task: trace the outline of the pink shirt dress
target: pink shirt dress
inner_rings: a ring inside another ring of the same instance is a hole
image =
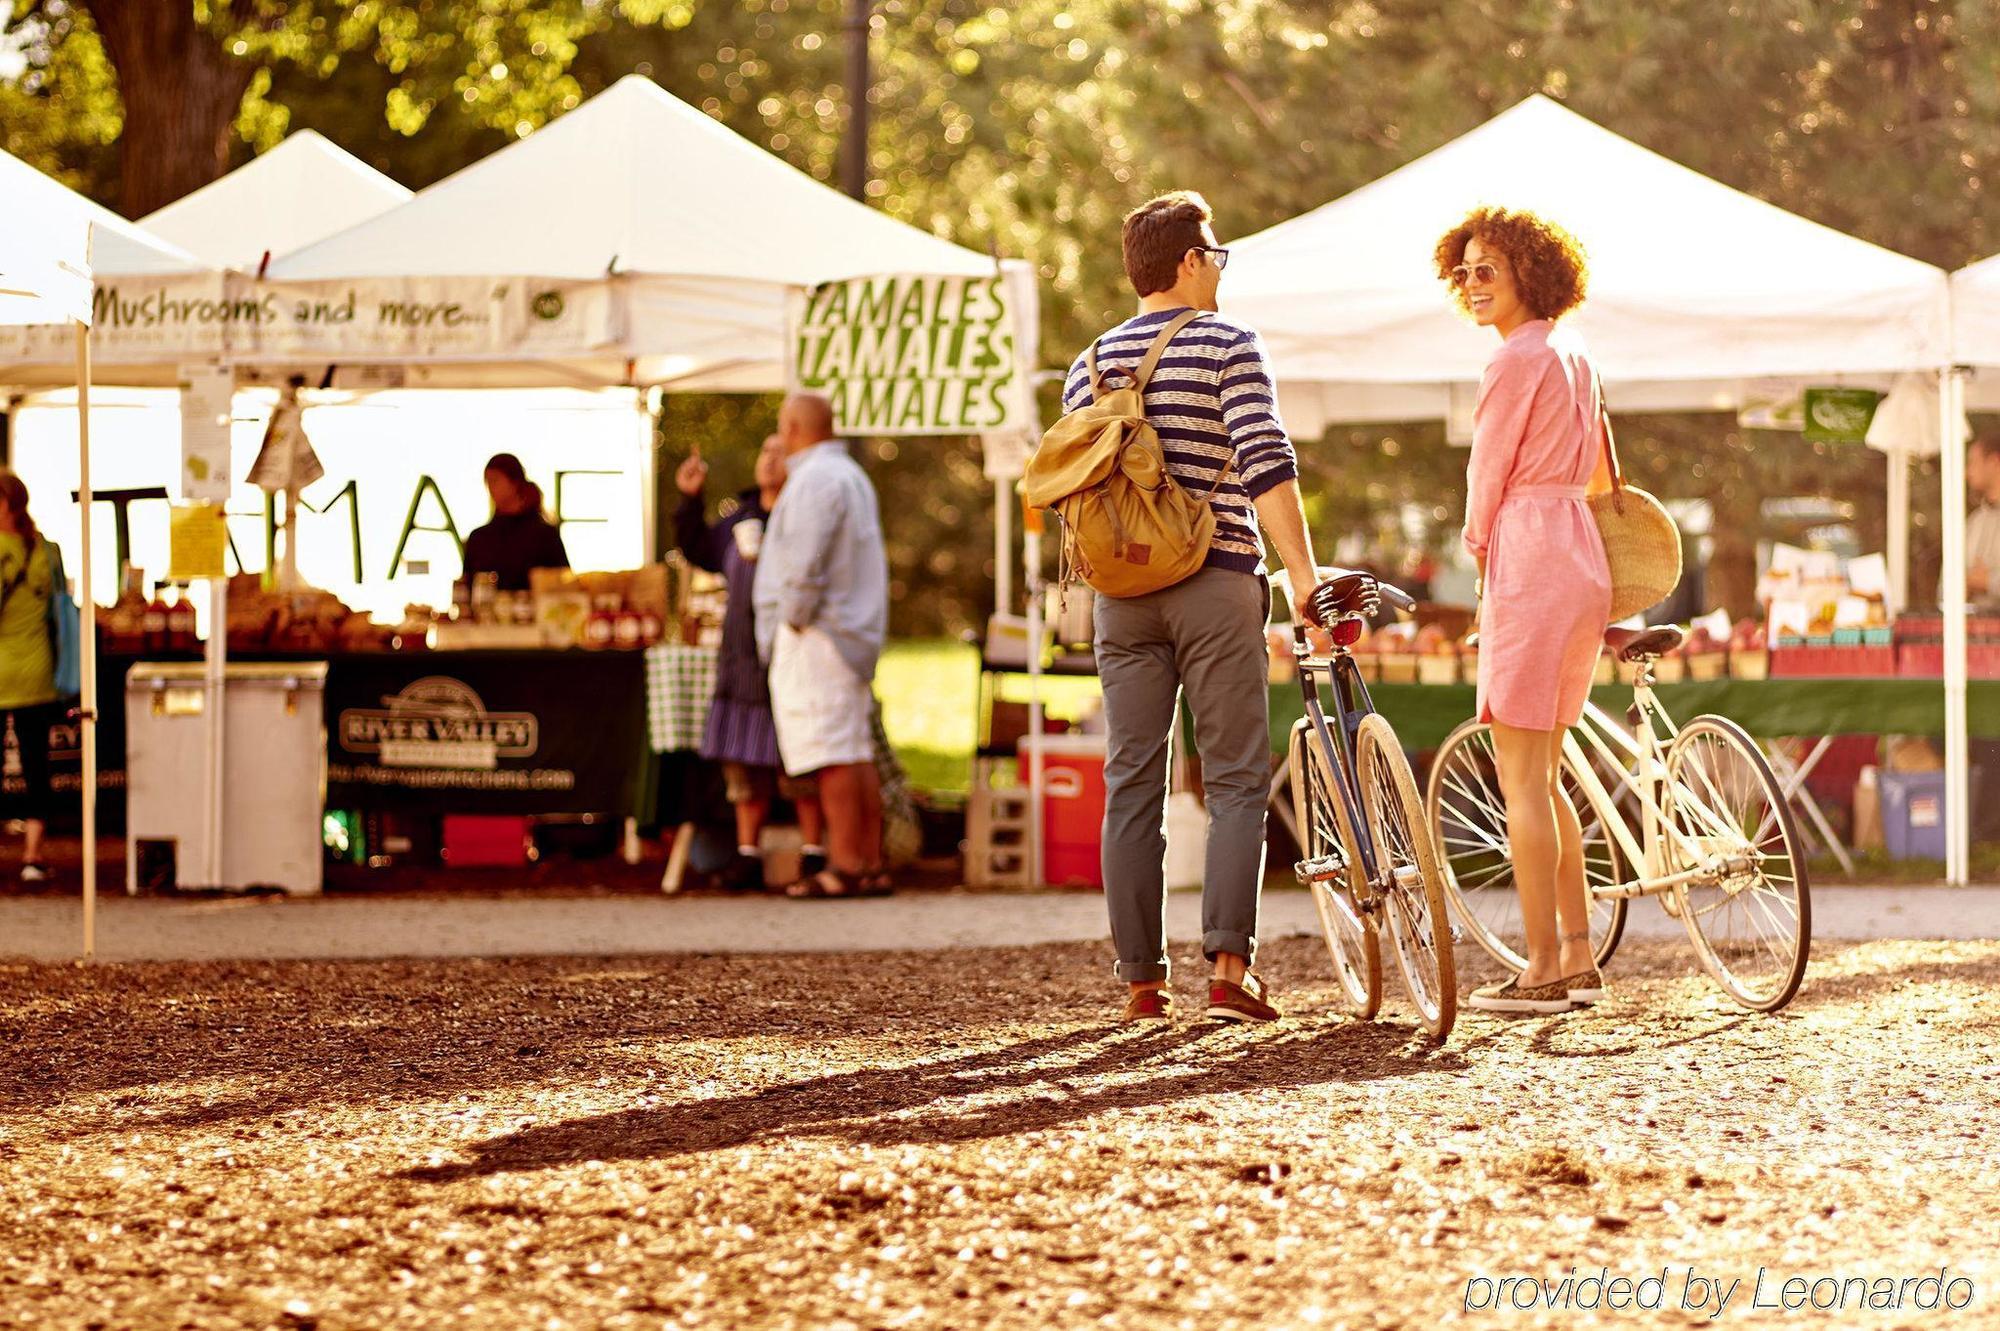
[[[1603,544],[1584,495],[1603,458],[1599,384],[1580,337],[1545,320],[1533,320],[1510,333],[1486,367],[1477,401],[1463,542],[1468,552],[1488,558],[1479,626],[1478,713],[1481,720],[1534,731],[1566,728],[1580,722],[1610,614],[1611,582]]]

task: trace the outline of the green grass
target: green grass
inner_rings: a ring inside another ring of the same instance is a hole
[[[1832,885],[1847,882],[1882,884],[1931,884],[1943,878],[1945,865],[1939,860],[1916,859],[1899,861],[1889,858],[1885,850],[1851,851],[1856,873],[1850,879],[1831,855],[1814,855],[1809,862],[1810,882]],[[1969,877],[1975,883],[2000,882],[2000,844],[1975,842],[1972,848]]]
[[[976,746],[980,726],[978,656],[973,646],[948,640],[913,640],[890,643],[878,668],[875,687],[882,703],[886,730],[914,786],[921,790],[964,793],[969,787],[971,756]],[[1044,705],[1051,716],[1076,720],[1100,694],[1095,679],[1063,677],[1044,680]],[[1010,700],[1026,701],[1028,681],[1025,677],[1007,677],[1000,696]]]

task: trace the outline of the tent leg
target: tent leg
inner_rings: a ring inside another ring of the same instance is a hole
[[[89,326],[78,322],[75,326],[79,468],[78,499],[81,515],[78,599],[80,606],[80,693],[78,708],[80,727],[83,926],[82,955],[86,960],[95,956],[97,873],[96,815],[97,801],[97,690],[96,621],[93,579],[91,520],[93,501],[90,477],[90,406],[91,354]]]
[[[1029,882],[1039,887],[1044,881],[1042,732],[1043,728],[1042,677],[1042,655],[1041,514],[1032,509],[1024,514],[1024,590],[1026,594],[1027,652],[1029,682],[1028,785],[1029,795],[1029,818],[1026,836]]]
[[[1013,598],[1013,499],[1010,482],[1003,479],[995,479],[995,614],[1005,615],[1011,613]]]
[[[1886,501],[1888,524],[1887,550],[1889,606],[1892,615],[1910,604],[1909,561],[1910,503],[1910,455],[1902,447],[1890,447],[1886,453],[1887,472]]]
[[[1943,582],[1940,600],[1944,627],[1946,880],[1953,886],[1964,885],[1969,879],[1970,823],[1967,691],[1966,482],[1966,458],[1963,440],[1962,380],[1957,370],[1940,371],[1940,452],[1942,481]]]

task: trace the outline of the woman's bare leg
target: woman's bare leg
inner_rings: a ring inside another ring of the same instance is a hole
[[[1553,805],[1558,845],[1555,875],[1555,899],[1560,932],[1560,967],[1563,978],[1587,972],[1595,965],[1589,934],[1590,906],[1586,882],[1580,818],[1561,780],[1561,732],[1557,732],[1552,747],[1549,787]]]
[[[1548,778],[1554,732],[1527,730],[1496,723],[1492,727],[1502,789],[1506,802],[1510,855],[1526,933],[1528,966],[1517,979],[1522,988],[1548,984],[1563,978],[1557,920],[1556,891],[1559,845],[1555,811]]]

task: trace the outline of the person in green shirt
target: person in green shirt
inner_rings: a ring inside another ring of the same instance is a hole
[[[26,831],[20,879],[27,884],[47,880],[48,870],[41,857],[46,821],[52,805],[48,744],[49,728],[62,714],[55,681],[55,658],[49,630],[49,606],[53,591],[53,561],[47,541],[39,533],[28,511],[28,489],[16,474],[0,470],[0,727],[12,727],[26,795],[20,806]]]

